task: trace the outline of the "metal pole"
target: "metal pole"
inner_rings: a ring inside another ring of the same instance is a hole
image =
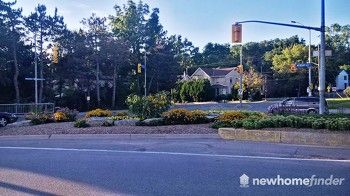
[[[147,59],[146,55],[146,51],[145,50],[144,61],[145,65],[144,70],[144,74],[145,72],[144,77],[145,77],[144,80],[144,96],[147,96],[147,60],[145,59]]]
[[[308,95],[311,97],[312,96],[312,92],[311,88],[312,84],[312,75],[311,70],[312,72],[311,61],[312,61],[311,58],[311,31],[309,28],[309,52],[308,56],[309,54],[308,61],[310,65],[309,68],[308,72],[309,70],[309,91]]]
[[[34,77],[35,85],[35,103],[37,106],[38,102],[38,80],[37,65],[38,64],[37,61],[37,35],[35,31],[34,35],[35,49],[35,79]]]
[[[243,53],[242,55],[243,51],[243,44],[241,44],[240,55],[240,66],[242,66],[242,69],[240,75],[240,93],[241,91],[240,98],[240,107],[242,108],[243,90]]]
[[[319,79],[319,100],[320,98],[319,107],[319,114],[324,114],[325,112],[325,68],[325,0],[321,0],[321,39],[320,56],[320,60]]]

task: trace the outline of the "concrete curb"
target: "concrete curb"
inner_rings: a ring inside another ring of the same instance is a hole
[[[219,136],[223,139],[234,140],[238,140],[257,141],[278,143],[297,144],[309,145],[334,146],[346,146],[350,147],[350,134],[338,133],[331,133],[309,132],[287,131],[278,131],[256,130],[249,130],[230,128],[220,128],[218,132]]]

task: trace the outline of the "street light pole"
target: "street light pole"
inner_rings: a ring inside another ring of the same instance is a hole
[[[312,95],[312,72],[311,74],[312,69],[312,65],[311,52],[311,31],[309,28],[309,59],[308,57],[309,65],[310,63],[308,70],[309,68],[309,91],[308,93],[310,94],[308,94],[310,98]]]
[[[311,74],[312,69],[311,65],[312,61],[311,56],[311,29],[308,29],[309,34],[309,38],[308,55],[308,61],[309,65],[308,70],[308,78],[309,82],[308,91],[308,96],[310,97],[312,96],[312,92],[311,88],[312,84],[312,72]],[[292,23],[296,23],[301,25],[304,26],[305,26],[305,25],[299,22],[295,21],[291,21]]]
[[[323,114],[326,112],[325,109],[325,65],[325,0],[321,0],[321,36],[321,40],[320,55],[319,53],[320,59],[319,78],[319,96],[320,100],[319,109],[319,114]]]

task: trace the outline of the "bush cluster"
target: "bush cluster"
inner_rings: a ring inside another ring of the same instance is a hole
[[[86,118],[95,117],[108,117],[112,116],[112,112],[111,111],[98,108],[98,109],[93,110],[86,113]]]
[[[44,113],[32,113],[28,114],[25,118],[28,120],[30,120],[30,122],[32,125],[36,125],[50,123],[54,122],[54,118],[53,118],[52,114]]]
[[[350,118],[343,117],[327,116],[297,116],[293,115],[287,116],[282,116],[278,115],[264,118],[250,118],[230,120],[223,121],[221,120],[216,121],[213,125],[213,128],[229,127],[249,129],[275,128],[291,127],[292,128],[302,128],[323,129],[345,131],[350,131]]]
[[[76,121],[75,120],[74,127],[79,128],[85,128],[90,126],[85,119],[81,119]]]
[[[72,122],[76,120],[76,115],[77,117],[78,111],[76,110],[71,110],[68,108],[61,108],[55,112],[53,116],[53,117],[56,123],[57,122]]]
[[[162,113],[169,109],[171,105],[169,94],[165,92],[161,92],[156,94],[147,96],[148,97],[142,97],[135,95],[129,95],[126,101],[130,112],[135,115],[141,119],[151,118],[155,118],[160,117]]]
[[[240,120],[248,118],[265,118],[266,116],[266,114],[258,112],[239,111],[227,111],[220,115],[218,118],[219,121],[227,121]]]
[[[205,112],[198,110],[191,111],[183,109],[174,109],[163,113],[162,117],[163,116],[165,124],[173,125],[176,124],[198,124],[205,123],[209,122],[209,118],[208,120],[207,115]]]

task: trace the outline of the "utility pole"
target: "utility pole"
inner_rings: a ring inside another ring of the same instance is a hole
[[[243,44],[241,44],[240,53],[240,66],[242,66],[242,68],[240,72],[240,90],[239,88],[240,94],[239,92],[240,100],[240,107],[242,108],[243,91],[243,69],[244,71],[243,64]]]
[[[146,98],[147,94],[147,56],[146,56],[147,54],[145,50],[144,59],[144,95]]]
[[[37,108],[38,100],[38,81],[37,64],[38,66],[37,58],[38,60],[37,56],[38,58],[37,53],[37,37],[36,30],[34,36],[35,48],[34,46],[35,50],[34,48],[35,52],[35,79],[34,77],[35,85],[35,104]]]

